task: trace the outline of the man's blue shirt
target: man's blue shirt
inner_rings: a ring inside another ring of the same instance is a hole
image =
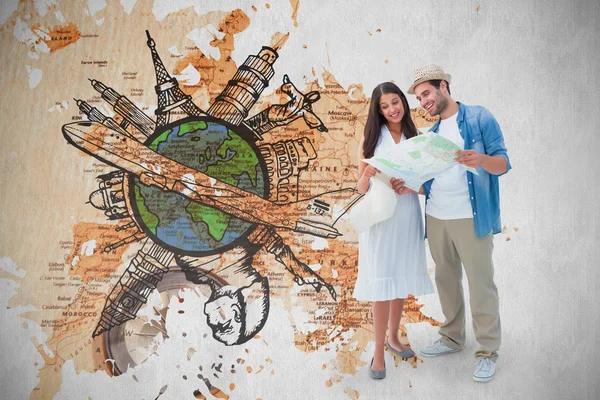
[[[495,234],[501,232],[499,186],[498,177],[509,171],[511,167],[501,130],[495,118],[486,108],[479,106],[468,106],[458,102],[459,106],[457,121],[460,133],[464,141],[464,150],[475,150],[479,153],[491,156],[499,156],[505,157],[507,168],[503,174],[497,175],[490,174],[481,167],[477,168],[479,176],[467,171],[467,178],[475,228],[477,237],[486,236],[491,230]],[[428,201],[433,179],[422,184]],[[429,130],[438,133],[440,120]]]

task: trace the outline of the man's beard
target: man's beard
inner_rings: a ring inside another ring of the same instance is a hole
[[[447,108],[448,104],[448,100],[442,96],[438,88],[436,95],[435,102],[435,108],[431,114],[433,116],[437,116],[439,115]]]

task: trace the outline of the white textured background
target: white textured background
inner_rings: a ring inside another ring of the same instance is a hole
[[[394,80],[404,90],[411,84],[413,68],[432,62],[443,66],[453,77],[451,88],[454,98],[467,104],[480,104],[490,109],[502,126],[513,169],[501,179],[502,219],[510,231],[510,242],[498,234],[495,241],[496,281],[500,291],[503,338],[496,378],[488,384],[475,384],[470,378],[475,347],[471,329],[465,351],[444,358],[428,360],[413,370],[405,362],[397,368],[389,368],[387,379],[378,383],[369,380],[366,368],[344,382],[358,390],[362,399],[405,398],[428,399],[476,398],[505,399],[600,399],[599,369],[600,365],[600,261],[599,196],[600,146],[600,55],[600,1],[529,1],[336,1],[300,0],[297,29],[293,26],[289,1],[272,0],[270,12],[252,13],[252,3],[263,10],[265,1],[197,1],[155,2],[154,13],[159,19],[168,13],[194,4],[199,14],[212,10],[241,8],[251,17],[251,26],[236,37],[235,60],[239,65],[258,43],[268,43],[274,31],[291,32],[290,39],[280,53],[274,81],[279,82],[284,72],[295,82],[325,67],[346,87],[353,83],[363,83],[367,96],[375,85],[385,80]],[[26,355],[27,343],[9,333],[16,314],[3,306],[11,290],[3,286],[0,383],[0,398],[26,398],[29,393],[18,379],[35,380],[35,372],[9,368],[7,361],[36,355]],[[320,393],[338,398],[347,398],[341,390],[311,390],[311,372],[292,364],[279,368],[289,368],[297,376],[267,380],[254,390],[265,399],[302,398]],[[434,328],[421,324],[407,328],[414,349],[422,348],[437,336]],[[280,335],[286,320],[275,316],[283,310],[274,303],[269,321],[261,334],[265,337]],[[102,389],[108,380],[86,374],[69,376],[68,368],[62,378],[79,379],[80,387]],[[17,217],[1,203],[0,228],[5,231],[18,227]],[[428,304],[422,311],[442,319],[435,295],[420,299]],[[1,92],[2,113],[11,108],[10,93]],[[16,1],[2,1],[2,16],[9,14]],[[10,191],[11,180],[1,179],[0,193]],[[138,398],[135,391],[113,398]],[[290,360],[303,360],[303,355],[290,352]],[[63,393],[63,398],[84,398],[77,396],[74,385],[71,397]],[[2,158],[11,150],[1,146]],[[411,106],[418,105],[411,95]],[[5,136],[8,124],[2,123]]]

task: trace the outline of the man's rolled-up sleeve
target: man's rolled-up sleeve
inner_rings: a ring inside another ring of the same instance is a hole
[[[497,175],[499,176],[503,175],[512,168],[510,163],[502,132],[498,123],[493,115],[487,109],[483,108],[479,119],[479,123],[482,134],[482,138],[486,154],[490,156],[497,156],[499,155],[505,158],[507,169],[502,173]]]

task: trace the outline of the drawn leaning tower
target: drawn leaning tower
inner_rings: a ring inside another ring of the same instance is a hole
[[[260,52],[256,55],[250,55],[238,69],[236,73],[222,92],[208,110],[208,115],[218,116],[222,119],[235,125],[240,125],[247,116],[250,110],[268,84],[274,73],[273,65],[278,57],[276,50],[269,47],[263,46]]]
[[[191,96],[183,93],[179,87],[177,79],[170,76],[160,58],[155,48],[155,42],[151,37],[148,30],[146,30],[147,39],[147,44],[151,51],[157,82],[155,88],[158,98],[158,108],[154,111],[157,118],[156,124],[158,128],[170,123],[170,111],[176,108],[181,108],[190,116],[199,116],[205,113],[193,103]]]

